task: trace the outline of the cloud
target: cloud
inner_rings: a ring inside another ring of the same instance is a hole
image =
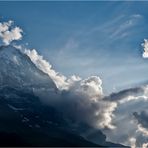
[[[119,25],[115,28],[114,29],[110,37],[110,38],[114,38],[118,39],[119,37],[121,39],[128,36],[129,34],[129,29],[130,29],[134,26],[138,24],[139,20],[143,17],[139,14],[134,14],[129,16],[127,16],[129,17],[125,19],[127,20],[124,20],[118,24]]]
[[[92,76],[86,79],[81,81],[81,78],[78,76],[76,76],[74,75],[69,78],[57,72],[53,69],[51,64],[49,64],[49,62],[43,59],[43,57],[37,53],[38,52],[34,49],[32,50],[26,49],[25,48],[24,53],[27,54],[34,64],[41,70],[45,73],[49,75],[53,80],[58,88],[61,90],[70,89],[70,88],[74,88],[75,84],[75,83],[79,81],[79,86],[80,88],[76,91],[80,91],[84,93],[88,93],[86,94],[90,96],[90,97],[95,96],[97,97],[103,94],[102,86],[102,81],[99,77],[95,76]]]
[[[133,114],[136,119],[137,119],[138,123],[140,123],[143,127],[148,128],[148,111],[142,111],[139,113],[136,112]]]
[[[87,123],[87,124],[96,128],[101,128],[101,129],[105,128],[109,128],[112,129],[116,127],[112,124],[112,120],[114,116],[113,113],[116,108],[116,103],[113,103],[102,100],[99,98],[94,100],[94,98],[91,98],[90,95],[87,95],[86,92],[77,89],[81,88],[79,87],[76,89],[71,89],[67,91],[62,92],[62,101],[59,106],[63,109],[61,110],[70,118],[71,118],[79,123]],[[92,97],[94,97],[93,95]]]
[[[44,95],[39,95],[43,97],[45,96],[44,101],[46,97],[46,102],[53,106],[59,110],[67,117],[78,123],[83,123],[87,124],[96,128],[107,128],[112,129],[116,127],[112,124],[112,120],[114,117],[113,113],[118,105],[114,102],[110,102],[106,100],[103,100],[104,93],[103,95],[102,80],[97,76],[91,76],[85,79],[83,79],[78,76],[74,75],[68,78],[65,76],[57,72],[53,69],[51,64],[47,61],[40,55],[38,53],[35,49],[31,50],[27,49],[23,49],[20,45],[20,47],[16,47],[20,49],[21,49],[22,52],[26,54],[37,67],[45,73],[48,74],[50,78],[54,81],[56,85],[59,90],[59,93],[55,96],[54,97],[56,99],[51,101],[51,98],[53,98],[53,94],[52,95],[47,92],[47,95],[44,91]]]
[[[142,53],[143,58],[148,58],[148,40],[146,39],[144,39],[144,43],[141,44],[144,49],[143,54]]]
[[[140,124],[136,122],[135,123],[135,118],[133,118],[133,113],[136,112],[141,112],[141,110],[145,110],[147,109],[148,93],[148,87],[147,85],[143,85],[138,87],[126,89],[115,93],[110,94],[109,96],[106,96],[102,99],[108,101],[115,102],[117,103],[117,107],[115,111],[114,112],[115,118],[113,118],[113,125],[114,123],[116,127],[114,130],[108,131],[104,131],[105,134],[108,135],[108,139],[111,141],[121,143],[125,145],[130,145],[133,147],[142,147],[142,144],[147,142],[146,141],[148,140],[147,137],[148,137],[146,128],[145,128]],[[129,139],[134,136],[134,137],[137,140],[134,142],[130,141]],[[125,129],[127,130],[123,130],[123,126]]]
[[[129,140],[131,144],[131,148],[136,148],[136,139],[133,137],[129,139]]]
[[[144,143],[142,146],[142,148],[148,148],[148,143]]]
[[[92,76],[88,78],[81,81],[80,86],[80,91],[84,92],[85,93],[86,93],[89,97],[94,98],[92,97],[97,98],[103,95],[102,85],[102,81],[99,77],[95,76]]]
[[[144,88],[142,87],[134,87],[136,88],[131,88],[119,91],[120,92],[112,93],[108,96],[107,96],[103,98],[109,101],[119,101],[125,99],[129,99],[127,98],[133,96],[134,97],[139,94],[144,93]]]
[[[139,124],[138,125],[138,130],[137,131],[141,132],[144,136],[148,136],[148,130],[145,128],[141,126],[143,125]]]
[[[26,49],[24,50],[25,54],[27,54],[35,65],[41,70],[45,73],[49,75],[54,81],[56,85],[59,89],[66,89],[68,84],[66,81],[66,77],[58,73],[54,70],[53,69],[51,65],[52,64],[50,64],[45,60],[44,60],[42,56],[38,54],[36,50],[34,49],[32,50]]]
[[[138,123],[138,131],[142,132],[145,136],[148,136],[148,111],[144,110],[144,111],[139,112],[141,113],[134,112],[133,114]]]
[[[21,40],[22,38],[22,36],[23,30],[18,27],[13,27],[13,21],[10,21],[6,22],[0,23],[0,37],[2,41],[5,45],[9,45],[12,41],[17,40]]]
[[[133,88],[126,89],[115,93],[111,93],[109,96],[105,96],[104,99],[112,102],[117,102],[121,104],[130,102],[131,101],[139,100],[143,100],[147,101],[148,99],[148,85],[144,85],[146,86],[142,86]]]

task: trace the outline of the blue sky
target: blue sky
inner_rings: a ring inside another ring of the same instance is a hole
[[[28,48],[34,48],[50,62],[56,70],[65,75],[69,76],[75,74],[85,78],[91,75],[99,75],[103,81],[104,88],[106,92],[111,92],[115,89],[119,90],[146,81],[148,73],[148,61],[142,58],[142,49],[141,44],[144,38],[148,38],[148,16],[147,12],[148,8],[148,2],[76,2],[30,2],[0,2],[0,14],[3,20],[13,19],[24,31],[24,35],[23,40],[19,43],[28,43]]]

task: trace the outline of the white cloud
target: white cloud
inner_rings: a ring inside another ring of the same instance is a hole
[[[98,123],[97,121],[98,126],[96,127],[101,128],[105,128],[114,129],[117,127],[111,122],[113,122],[113,118],[116,116],[112,113],[116,110],[117,106],[117,103],[113,102],[115,103],[111,102],[113,103],[103,101],[99,101],[101,102],[98,102],[100,109],[98,107],[98,113],[96,110],[96,115],[98,115]],[[99,120],[99,118],[101,119],[103,120]]]
[[[135,118],[137,121],[137,127],[138,127],[137,131],[142,133],[144,137],[145,136],[148,136],[148,123],[147,125],[148,117],[148,111],[146,110],[145,110],[138,112],[134,112],[133,114]]]
[[[108,136],[108,140],[113,142],[125,144],[123,145],[130,145],[133,147],[142,147],[142,144],[146,142],[148,136],[147,133],[147,128],[145,128],[139,123],[135,119],[133,115],[134,112],[141,112],[141,110],[147,111],[148,92],[148,88],[147,84],[146,86],[137,87],[124,90],[121,91],[116,93],[112,93],[110,96],[103,98],[105,99],[112,102],[116,102],[117,104],[117,108],[114,113],[115,117],[111,119],[113,119],[113,124],[114,122],[116,127],[114,130],[106,131],[105,130],[105,134]],[[128,140],[131,139],[128,137],[133,137],[133,135],[136,140],[137,141],[131,140],[132,141]],[[147,123],[147,119],[143,120],[143,125],[146,125]],[[127,130],[123,130],[123,126],[125,129]]]
[[[139,124],[138,123],[138,127],[137,132],[141,132],[144,136],[148,136],[148,130],[145,128],[141,126],[143,125]]]
[[[143,55],[143,58],[148,58],[148,40],[146,39],[144,39],[144,43],[141,44],[144,49],[142,57]]]
[[[0,23],[0,37],[2,40],[2,41],[5,45],[9,45],[12,41],[17,40],[21,40],[22,36],[22,34],[23,30],[18,27],[13,27],[13,21],[10,21],[6,22]]]
[[[38,54],[36,50],[34,48],[33,50],[25,49],[25,51],[24,51],[30,58],[35,65],[41,70],[45,73],[49,75],[53,80],[58,88],[61,89],[67,89],[67,88],[69,84],[67,81],[67,79],[64,75],[57,73],[54,69],[53,71],[52,65],[47,62],[49,61],[44,60],[42,56]],[[73,80],[72,78],[71,82]]]
[[[12,24],[12,21],[7,21],[9,22],[0,23],[0,32],[4,32],[7,31]]]
[[[148,96],[143,95],[139,96],[134,96],[130,95],[132,96],[128,96],[122,100],[119,101],[119,103],[122,103],[120,104],[125,103],[126,103],[130,101],[141,100],[139,99],[147,101],[148,100]]]
[[[34,48],[33,50],[25,49],[24,51],[30,58],[35,65],[41,70],[45,73],[49,75],[53,80],[58,88],[61,90],[67,89],[74,88],[74,85],[78,85],[76,86],[80,88],[78,88],[77,91],[81,91],[81,92],[85,93],[91,97],[93,96],[94,97],[102,96],[103,94],[102,85],[102,81],[99,77],[95,76],[92,76],[88,78],[81,81],[81,78],[78,76],[76,76],[74,75],[69,78],[68,78],[63,75],[59,73],[54,70],[49,62],[44,59],[43,58],[41,55],[40,56]],[[75,84],[75,82],[79,82],[80,83]]]
[[[92,76],[82,81],[81,82],[80,87],[81,85],[81,91],[88,93],[86,94],[88,95],[92,98],[95,97],[93,98],[103,95],[102,85],[102,81],[99,77],[95,76]]]
[[[142,148],[148,148],[148,143],[143,143]]]
[[[130,145],[131,143],[131,148],[136,148],[136,138],[133,137],[129,139]]]

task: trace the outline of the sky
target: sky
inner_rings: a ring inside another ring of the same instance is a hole
[[[147,38],[148,34],[147,23],[148,23],[147,16],[147,2],[94,2],[35,2],[1,2],[0,9],[0,15],[3,20],[8,20],[13,19],[18,25],[22,27],[24,31],[24,35],[22,43],[25,44],[27,43],[29,48],[34,48],[50,62],[56,70],[65,75],[68,76],[75,74],[85,78],[91,75],[98,75],[103,79],[103,83],[106,92],[111,92],[115,89],[118,90],[146,81],[148,72],[147,68],[147,60],[141,58],[142,49],[141,44],[144,38]]]
[[[51,96],[54,94],[44,94],[44,96],[59,99],[64,111],[72,116],[76,116],[78,120],[83,121],[102,130],[106,134],[109,141],[130,145],[134,148],[137,146],[144,147],[148,145],[148,125],[147,127],[148,115],[147,105],[148,97],[148,58],[148,26],[148,17],[147,13],[148,7],[148,2],[134,2],[130,1],[124,2],[73,2],[35,2],[0,2],[0,17],[1,21],[6,23],[0,23],[0,32],[1,44],[9,45],[17,40],[15,47],[19,48],[20,45],[25,48],[24,53],[28,55],[32,62],[41,70],[50,76],[55,83],[58,89],[63,92],[61,96]],[[74,103],[78,103],[78,113],[75,109]],[[64,106],[68,103],[68,106]]]

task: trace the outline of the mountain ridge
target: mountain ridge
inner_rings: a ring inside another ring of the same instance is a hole
[[[38,93],[43,92],[41,93],[47,92],[55,94],[59,91],[54,82],[49,76],[37,68],[30,58],[19,50],[14,47],[10,45],[8,46],[0,46],[0,63],[1,67],[0,72],[0,120],[1,118],[0,126],[0,142],[3,135],[8,139],[12,136],[16,137],[16,139],[20,136],[20,141],[19,146],[23,145],[24,146],[86,146],[121,146],[122,148],[123,145],[106,142],[106,137],[103,141],[100,137],[101,141],[97,143],[93,140],[92,136],[88,136],[87,138],[82,137],[79,132],[72,131],[72,121],[68,122],[65,116],[64,116],[52,106],[44,104],[41,100],[40,95],[36,95],[36,90]],[[87,127],[83,130],[87,130],[91,127]],[[84,126],[83,125],[79,127],[81,130]],[[48,99],[54,99],[54,94],[52,97]],[[99,135],[102,136],[102,132],[100,131]],[[16,142],[13,146],[18,146]],[[7,142],[4,145],[8,147]],[[1,141],[0,146],[3,145]],[[24,145],[22,144],[24,141]],[[31,135],[32,137],[28,136]]]
[[[0,49],[0,62],[1,66],[5,66],[4,68],[2,67],[0,68],[3,69],[5,68],[5,71],[0,71],[0,73],[3,72],[5,72],[4,74],[9,76],[6,72],[9,72],[7,71],[12,69],[10,68],[15,68],[11,70],[17,70],[14,73],[20,76],[22,76],[22,80],[24,77],[29,79],[30,80],[25,79],[25,81],[29,81],[34,82],[32,81],[36,78],[33,77],[37,77],[39,80],[43,80],[42,81],[38,81],[39,85],[44,84],[44,88],[47,85],[48,88],[50,86],[46,84],[48,83],[46,82],[50,82],[51,87],[57,89],[55,84],[51,78],[46,74],[42,71],[37,68],[36,66],[30,59],[27,55],[23,53],[18,49],[10,45],[8,46],[1,46]],[[8,66],[11,65],[12,67]],[[9,71],[12,72],[13,74],[13,71]],[[15,77],[14,74],[13,76]],[[18,70],[18,74],[17,72]],[[41,82],[43,81],[43,83]],[[12,76],[11,77],[12,79]],[[35,82],[34,83],[35,85]]]

